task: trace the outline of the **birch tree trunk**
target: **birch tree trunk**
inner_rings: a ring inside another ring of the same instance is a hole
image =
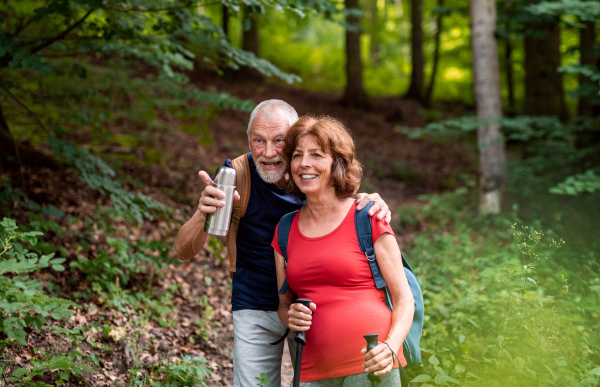
[[[474,87],[478,119],[489,121],[502,116],[499,65],[497,44],[494,34],[496,27],[496,9],[494,0],[470,0],[470,7],[472,30],[472,44]],[[506,187],[506,174],[504,138],[500,131],[500,124],[489,122],[478,128],[478,140],[480,171],[480,210],[482,214],[498,214],[501,209],[501,200]]]

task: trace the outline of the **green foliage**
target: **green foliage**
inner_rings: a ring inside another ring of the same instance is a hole
[[[85,364],[75,361],[74,356],[51,356],[47,354],[41,359],[32,359],[31,364],[32,368],[19,368],[12,373],[12,377],[8,377],[7,380],[13,382],[15,386],[30,386],[32,385],[51,386],[40,382],[32,384],[34,378],[43,376],[48,371],[57,373],[62,381],[67,381],[71,380],[71,375],[82,378],[84,374],[84,371],[93,372],[91,368]]]
[[[345,70],[344,31],[341,13],[330,15],[326,13],[309,18],[301,18],[270,12],[267,20],[261,19],[261,54],[282,69],[299,74],[303,80],[303,86],[313,90],[339,92],[345,85]],[[378,20],[373,17],[374,3],[368,2],[360,6],[364,16],[360,24],[364,32],[361,38],[362,55],[364,70],[363,78],[367,93],[379,96],[398,96],[403,94],[409,86],[411,69],[410,54],[410,40],[405,37],[410,35],[410,19],[407,15],[407,9],[399,3],[387,2],[377,2]],[[471,73],[471,53],[463,48],[469,44],[468,9],[463,1],[449,0],[444,9],[446,27],[444,33],[434,95],[439,98],[472,102]],[[425,54],[433,53],[434,18],[439,14],[432,1],[423,3],[424,49]],[[427,58],[425,63],[426,79],[430,77],[433,62]],[[371,49],[374,44],[378,47],[376,55]]]
[[[13,219],[4,218],[0,224],[0,241],[2,248],[0,255],[0,349],[15,343],[27,347],[28,330],[40,331],[45,327],[54,329],[54,334],[64,334],[71,340],[80,341],[84,338],[81,333],[89,329],[76,327],[71,330],[54,326],[50,328],[48,319],[61,320],[73,315],[75,311],[69,308],[79,306],[73,302],[62,298],[50,297],[42,292],[43,284],[37,280],[22,274],[36,272],[50,268],[56,271],[64,271],[65,258],[54,258],[54,254],[40,256],[28,250],[27,246],[34,247],[42,233],[37,231],[21,232]],[[67,356],[51,354],[47,354],[42,351],[37,351],[37,357],[31,360],[31,368],[21,368],[14,370],[6,380],[17,386],[46,385],[35,381],[48,372],[57,373],[61,380],[68,381],[73,377],[82,377],[84,371],[93,372],[86,364],[75,361],[81,356],[74,351]]]
[[[542,1],[536,4],[529,5],[527,8],[529,12],[538,15],[554,16],[567,15],[571,15],[576,16],[579,21],[597,21],[600,17],[600,4],[594,1],[578,0],[561,0],[559,1]]]
[[[153,387],[168,387],[193,386],[208,387],[208,379],[212,371],[211,364],[205,359],[201,357],[196,357],[184,356],[181,361],[174,362],[163,360],[160,365],[154,368],[149,378],[130,380],[129,385],[149,385]],[[157,379],[161,381],[152,381]]]
[[[80,173],[80,180],[92,188],[99,191],[103,194],[108,194],[113,202],[115,206],[109,210],[111,216],[119,217],[122,219],[141,223],[144,218],[152,220],[152,211],[163,215],[171,211],[160,203],[145,195],[141,194],[134,194],[122,188],[121,183],[113,179],[115,172],[100,158],[92,154],[88,151],[69,142],[57,139],[53,137],[49,137],[48,141],[55,154],[62,156],[70,163],[74,164]]]
[[[593,193],[600,190],[600,176],[596,175],[593,170],[589,170],[584,173],[569,177],[564,181],[558,184],[557,186],[550,188],[550,192],[554,194],[573,195],[577,195],[583,193]]]
[[[522,225],[516,217],[478,218],[475,209],[468,206],[474,199],[468,190],[460,189],[456,192],[436,197],[424,197],[429,203],[413,211],[411,216],[428,225],[407,250],[419,258],[415,263],[424,295],[426,315],[421,347],[426,354],[423,367],[408,372],[411,381],[426,386],[456,384],[468,386],[594,385],[600,381],[597,369],[600,365],[600,357],[595,349],[600,343],[597,335],[599,312],[597,306],[600,301],[600,267],[594,257],[576,258],[571,250],[559,255],[556,250],[565,243],[549,231],[544,235],[537,226]],[[585,262],[585,268],[575,262]]]
[[[4,347],[9,343],[14,341],[21,345],[27,346],[27,334],[25,329],[29,327],[38,330],[48,324],[47,317],[59,320],[76,313],[68,307],[78,307],[75,303],[68,300],[48,296],[41,292],[43,286],[39,281],[22,274],[40,271],[48,267],[61,272],[65,269],[62,263],[66,260],[62,258],[54,258],[54,254],[39,256],[26,248],[27,245],[36,246],[37,238],[43,234],[37,231],[25,232],[20,232],[14,220],[5,218],[0,223],[0,241],[2,248],[0,255],[0,317],[2,321],[0,332],[6,333],[7,340],[0,340],[0,346]]]

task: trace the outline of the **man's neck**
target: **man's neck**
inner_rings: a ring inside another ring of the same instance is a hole
[[[283,188],[286,186],[289,176],[286,172],[281,180],[276,183],[275,182],[275,186],[280,187],[278,188]]]

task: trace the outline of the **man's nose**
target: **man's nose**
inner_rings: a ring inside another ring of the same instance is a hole
[[[268,158],[272,158],[277,156],[277,150],[273,143],[269,142],[267,142],[265,152],[265,157]]]

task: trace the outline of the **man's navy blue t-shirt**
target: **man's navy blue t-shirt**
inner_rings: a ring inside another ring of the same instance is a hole
[[[236,244],[237,248],[236,271],[233,276],[232,311],[248,309],[271,311],[277,311],[279,302],[274,254],[271,244],[277,224],[282,216],[303,206],[305,202],[291,195],[285,193],[285,189],[263,181],[258,174],[251,153],[247,153],[251,174],[251,191],[245,216],[240,220]],[[232,167],[230,158],[222,165]]]

